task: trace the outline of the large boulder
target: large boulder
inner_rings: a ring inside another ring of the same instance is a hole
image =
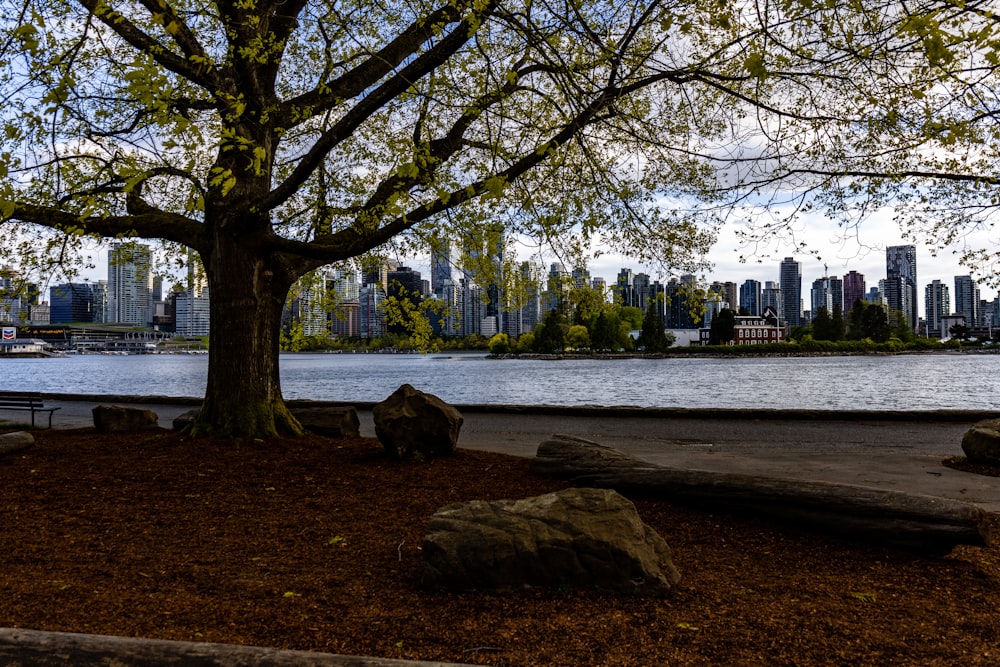
[[[1000,466],[1000,418],[976,423],[963,437],[962,448],[969,462],[987,465]]]
[[[447,506],[431,516],[423,542],[424,569],[423,582],[429,587],[453,590],[512,590],[530,586],[550,587],[577,586],[595,587],[624,594],[646,596],[664,596],[681,578],[672,563],[670,549],[663,539],[640,519],[633,504],[611,489],[573,488],[521,500],[475,501]]]
[[[0,454],[15,452],[29,447],[34,444],[34,438],[30,433],[23,431],[0,434]]]
[[[452,454],[456,447],[463,418],[460,412],[437,397],[418,390],[408,384],[404,384],[385,400],[373,407],[373,416],[376,435],[388,454],[396,458],[425,458]]]
[[[114,405],[99,405],[94,407],[92,411],[95,428],[100,432],[126,432],[154,428],[158,426],[158,414],[152,410]]]

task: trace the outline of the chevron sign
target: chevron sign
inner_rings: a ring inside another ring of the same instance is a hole
[[[11,341],[16,339],[16,327],[2,327],[2,340],[7,341]]]

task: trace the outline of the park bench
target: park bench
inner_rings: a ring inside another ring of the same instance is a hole
[[[48,427],[51,428],[52,420],[52,415],[54,411],[60,409],[59,407],[45,407],[42,396],[36,392],[0,392],[0,410],[8,410],[31,411],[31,426],[35,428],[35,412],[42,413],[48,412],[49,416],[49,422]]]

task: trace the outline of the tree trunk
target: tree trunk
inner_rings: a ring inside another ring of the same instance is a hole
[[[210,351],[206,394],[201,410],[189,429],[190,434],[233,437],[270,438],[280,434],[302,434],[302,428],[284,404],[281,393],[279,371],[279,339],[282,313],[287,294],[294,277],[276,256],[260,253],[246,237],[235,238],[224,233],[217,234],[211,255],[203,257],[210,290]]]

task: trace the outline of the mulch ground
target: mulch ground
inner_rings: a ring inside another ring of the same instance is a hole
[[[421,537],[429,515],[454,501],[524,497],[564,488],[562,483],[531,473],[527,459],[461,449],[455,456],[417,463],[388,460],[373,439],[336,440],[314,437],[265,442],[192,439],[164,430],[114,436],[83,430],[37,432],[33,448],[0,456],[0,626],[155,638],[244,644],[358,655],[494,665],[994,665],[1000,662],[1000,549],[961,546],[944,559],[843,542],[749,518],[737,518],[647,499],[635,499],[640,515],[668,541],[684,580],[667,599],[631,599],[591,590],[527,590],[510,594],[433,592],[421,588]]]

